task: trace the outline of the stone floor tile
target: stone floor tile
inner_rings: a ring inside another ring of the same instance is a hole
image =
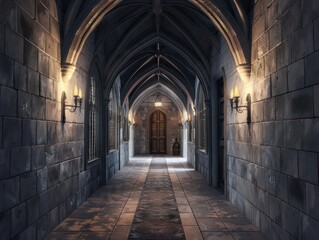
[[[179,212],[182,213],[192,213],[192,210],[190,206],[188,205],[178,205]]]
[[[116,226],[109,239],[110,240],[127,240],[131,227],[132,226]]]
[[[227,229],[223,222],[218,218],[197,218],[197,221],[202,232],[203,230],[203,232],[207,231],[211,232],[212,231],[219,231],[219,232],[223,231],[227,231]]]
[[[134,213],[122,213],[117,223],[117,225],[121,225],[125,226],[129,225],[129,227],[132,223],[134,217]]]
[[[86,233],[81,233],[80,238],[79,236],[78,240],[105,240],[109,239],[109,238],[111,234],[111,232],[84,232]]]
[[[197,226],[197,223],[195,218],[193,214],[194,213],[180,213],[180,215],[183,227],[184,226],[193,226],[191,225]]]
[[[223,223],[224,223],[229,231],[249,231],[253,232],[254,231],[258,231],[258,229],[253,225],[245,218],[241,217],[240,218],[234,217],[225,217],[227,218],[222,218]]]
[[[265,236],[260,232],[232,232],[232,234],[235,240],[266,240]]]
[[[231,234],[232,233],[226,232],[203,232],[204,239],[207,240],[234,240],[234,239]]]
[[[198,226],[183,226],[186,238],[186,240],[203,240],[203,239],[200,229],[199,230]]]

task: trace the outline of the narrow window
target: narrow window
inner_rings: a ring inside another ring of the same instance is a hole
[[[97,156],[96,136],[97,131],[96,116],[97,115],[96,111],[96,85],[95,78],[91,77],[90,81],[89,100],[89,143],[88,145],[89,149],[88,154],[89,152],[89,161],[95,159]]]

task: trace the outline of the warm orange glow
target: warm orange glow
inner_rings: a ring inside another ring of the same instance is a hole
[[[79,92],[77,86],[75,85],[73,93],[74,96],[79,96]]]
[[[82,98],[82,89],[80,89],[79,92],[79,98]]]
[[[232,88],[230,94],[230,99],[233,99],[234,95],[233,90]]]
[[[234,93],[234,97],[239,97],[240,96],[239,93],[238,86],[236,85]]]

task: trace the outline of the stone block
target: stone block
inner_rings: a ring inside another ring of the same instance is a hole
[[[269,7],[268,7],[266,11],[267,17],[266,28],[268,29],[270,28],[277,22],[278,18],[278,9],[279,11],[278,5],[279,5],[277,1],[273,1]]]
[[[306,86],[314,85],[315,84],[319,84],[319,70],[315,63],[319,61],[319,53],[318,51],[306,57],[305,65],[306,79]]]
[[[3,85],[10,87],[13,87],[13,62],[10,58],[3,54],[0,54],[0,84]]]
[[[26,147],[22,148],[17,148],[12,150],[11,153],[11,162],[10,175],[13,176],[14,176],[28,172],[31,168],[31,148],[29,147]]]
[[[24,50],[24,61],[25,65],[33,69],[33,70],[37,70],[38,68],[38,51],[36,47],[32,44],[27,41],[25,41]]]
[[[319,17],[319,5],[318,1],[314,0],[302,0],[301,2],[303,7],[302,8],[302,19],[303,25],[306,25],[311,22],[315,19]]]
[[[276,188],[275,193],[277,197],[286,202],[288,201],[288,179],[287,175],[276,172]]]
[[[47,99],[46,102],[46,120],[53,121],[60,121],[61,116],[58,113],[59,103],[55,101],[52,101]]]
[[[26,207],[27,217],[26,215],[27,220],[27,224],[28,226],[32,224],[36,221],[38,220],[39,216],[39,198],[38,196],[31,199],[26,202]]]
[[[40,217],[47,213],[52,209],[52,205],[53,193],[52,189],[50,189],[40,194],[39,198],[40,208]]]
[[[59,210],[57,206],[56,208],[55,208],[49,212],[48,221],[48,230],[51,231],[58,225],[59,221]]]
[[[9,148],[20,147],[21,145],[21,119],[5,118],[3,120],[3,147],[5,148]]]
[[[288,73],[287,68],[284,68],[276,72],[271,75],[272,92],[272,96],[275,96],[283,94],[287,92],[288,90]]]
[[[265,191],[261,189],[257,188],[258,194],[257,205],[259,206],[257,206],[259,210],[267,214],[268,216],[269,212],[269,194]]]
[[[38,57],[38,69],[40,73],[46,76],[49,76],[49,57],[44,53],[43,52],[39,52]]]
[[[319,152],[318,135],[319,137],[319,119],[307,119],[301,121],[301,136],[302,142],[301,144],[302,150],[309,151]]]
[[[48,98],[52,100],[54,99],[54,81],[48,78],[43,75],[41,75],[40,80],[40,95],[46,98]]]
[[[36,95],[39,95],[40,89],[39,73],[29,68],[28,71],[28,92],[32,93]]]
[[[282,41],[282,33],[281,24],[281,20],[278,20],[269,30],[269,49],[271,50],[277,47]]]
[[[44,239],[45,236],[49,233],[48,226],[48,215],[44,215],[37,223],[37,239]]]
[[[45,121],[37,121],[37,145],[43,145],[47,144],[47,122]]]
[[[56,40],[60,41],[60,26],[57,20],[51,15],[50,20],[50,32],[51,34]]]
[[[22,37],[15,32],[8,28],[6,28],[6,32],[5,30],[6,35],[5,54],[9,56],[18,61],[21,63],[23,63],[24,44],[24,41]]]
[[[15,1],[21,9],[22,9],[26,12],[33,18],[35,17],[35,1],[33,0],[15,0]]]
[[[20,90],[25,91],[27,90],[27,68],[19,62],[15,61],[14,66],[14,86],[15,88]]]
[[[297,31],[293,34],[292,47],[292,61],[296,61],[313,52],[314,50],[314,46],[313,27],[313,23],[309,24],[303,28]]]
[[[31,146],[36,144],[36,121],[32,120],[22,120],[22,146]]]
[[[257,102],[252,104],[252,112],[251,110],[252,117],[251,115],[252,121],[253,123],[258,122],[264,121],[263,120],[263,104],[265,104],[261,101],[262,102]]]
[[[271,84],[270,77],[265,77],[267,78],[257,81],[255,81],[254,84],[253,100],[256,101],[265,100],[263,99],[270,98],[271,96]]]
[[[272,194],[275,194],[275,190],[276,190],[275,186],[276,182],[276,172],[272,170],[268,169],[265,173],[265,176],[266,180],[265,178],[266,191]]]
[[[36,18],[39,23],[48,31],[50,30],[49,26],[50,22],[50,15],[48,9],[39,1],[37,1],[36,14]]]
[[[252,64],[252,68],[251,72],[252,72],[251,74],[253,79],[260,80],[258,79],[263,79],[265,75],[265,62],[264,58],[262,58],[256,61],[256,62]]]
[[[281,152],[281,172],[288,175],[298,178],[298,152],[297,150],[287,149],[282,149]]]
[[[18,94],[18,117],[25,118],[31,118],[31,95],[27,93],[19,91]]]
[[[314,88],[314,105],[315,117],[319,117],[319,85],[316,85]]]
[[[270,51],[265,56],[265,76],[267,76],[275,72],[277,68],[276,58],[277,54],[276,53],[276,49],[274,49]]]
[[[8,178],[10,175],[10,151],[8,150],[0,150],[0,179]]]
[[[18,95],[16,90],[10,88],[4,87],[0,87],[1,94],[0,95],[0,116],[16,117],[17,115],[17,105]]]
[[[58,183],[59,185],[60,179],[60,168],[59,164],[57,164],[55,165],[49,166],[48,169],[48,188],[50,188],[56,186]]]
[[[314,184],[318,184],[318,176],[319,168],[318,164],[317,153],[312,152],[308,152],[300,151],[299,154],[299,177],[304,180],[310,182]]]
[[[0,181],[0,190],[1,194],[0,203],[0,213],[1,213],[9,209],[18,204],[19,200],[19,179],[17,176],[16,178],[12,178]]]
[[[276,120],[280,120],[291,119],[291,93],[290,93],[279,96],[277,96],[275,102],[276,100]]]
[[[311,218],[306,215],[303,215],[302,226],[302,239],[314,239],[318,238],[319,221],[317,221]]]
[[[46,38],[46,50],[45,50],[48,55],[55,59],[59,58],[58,57],[58,49],[60,45],[59,44],[57,40],[50,35],[47,35]]]
[[[36,239],[36,224],[34,224],[32,225],[27,228],[22,232],[19,235],[19,239],[29,240],[33,240]]]
[[[47,188],[48,171],[48,169],[49,168],[45,167],[43,168],[42,168],[38,170],[37,171],[37,194],[38,194],[46,190]]]
[[[31,171],[36,170],[44,167],[45,153],[45,146],[35,146],[33,147],[32,148],[32,152],[31,167]]]
[[[282,227],[287,231],[293,236],[298,239],[299,235],[300,237],[301,229],[301,216],[300,212],[296,209],[292,207],[284,202],[282,202]]]
[[[299,149],[301,148],[301,132],[302,128],[301,121],[299,120],[296,120],[292,121],[286,121],[284,125],[285,125],[285,146],[286,148]]]
[[[306,207],[306,183],[303,181],[296,178],[290,177],[288,177],[288,202],[294,207],[302,211],[305,211]]]
[[[302,59],[288,66],[288,87],[289,91],[293,91],[304,87],[305,85],[305,66],[304,68],[305,63],[304,59]]]
[[[33,96],[32,97],[32,118],[37,119],[45,120],[45,99],[41,97]]]
[[[36,172],[33,172],[25,174],[21,176],[20,177],[20,202],[24,202],[24,201],[29,199],[35,196],[37,187],[37,185],[36,187],[37,181],[36,176],[37,178]]]
[[[319,186],[308,183],[306,185],[306,211],[308,215],[319,221],[319,210],[318,206],[319,202]]]
[[[42,50],[44,51],[45,47],[45,36],[46,36],[45,32],[38,23],[33,20],[33,18],[23,11],[19,11],[18,31],[20,34]]]
[[[0,213],[0,226],[1,238],[4,239],[11,239],[11,216],[10,211],[6,211],[8,212]]]
[[[10,226],[12,227],[11,232],[11,236],[14,237],[18,235],[26,226],[26,204],[24,203],[21,204],[13,208],[11,212],[12,225]]]
[[[289,40],[287,40],[283,42],[276,48],[276,61],[277,69],[280,69],[287,66],[291,61],[291,41]]]
[[[59,68],[58,64],[55,59],[51,58],[49,58],[49,78],[54,80],[57,81],[59,77],[59,75],[58,77],[60,71]]]
[[[312,87],[308,88],[292,92],[291,103],[291,108],[292,118],[306,118],[313,117],[314,115],[314,90]]]
[[[315,20],[314,25],[314,30],[315,46],[315,50],[318,50],[319,48],[319,18]]]
[[[4,53],[5,49],[4,47],[5,45],[5,25],[1,23],[0,24],[0,53]]]
[[[264,123],[263,124],[263,129],[262,134],[263,132],[263,138],[262,142],[263,144],[268,146],[273,145],[273,142],[275,134],[275,122],[266,122]]]
[[[269,37],[268,33],[266,33],[262,35],[258,40],[256,46],[257,44],[257,54],[256,54],[258,59],[262,58],[269,50]]]
[[[57,142],[57,134],[56,129],[57,123],[53,122],[48,122],[48,144],[53,145],[51,144],[56,144]]]
[[[269,195],[269,215],[271,219],[279,225],[281,225],[282,221],[282,219],[281,200],[270,194]]]
[[[273,170],[280,171],[281,162],[280,155],[280,149],[278,148],[271,147],[261,146],[261,152],[262,164],[263,166]]]
[[[300,1],[295,1],[294,3],[293,1],[292,7],[288,9],[289,10],[285,12],[282,17],[282,29],[283,39],[285,39],[291,37],[291,35],[299,29],[301,28],[301,13],[300,8],[301,10]]]
[[[252,42],[254,42],[265,32],[266,28],[266,14],[264,14],[253,24],[252,29]]]

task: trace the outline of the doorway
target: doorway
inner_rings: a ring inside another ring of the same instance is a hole
[[[167,122],[166,119],[167,119],[165,114],[159,110],[158,110],[151,114],[150,119],[150,153],[153,154],[166,154],[166,126]]]

